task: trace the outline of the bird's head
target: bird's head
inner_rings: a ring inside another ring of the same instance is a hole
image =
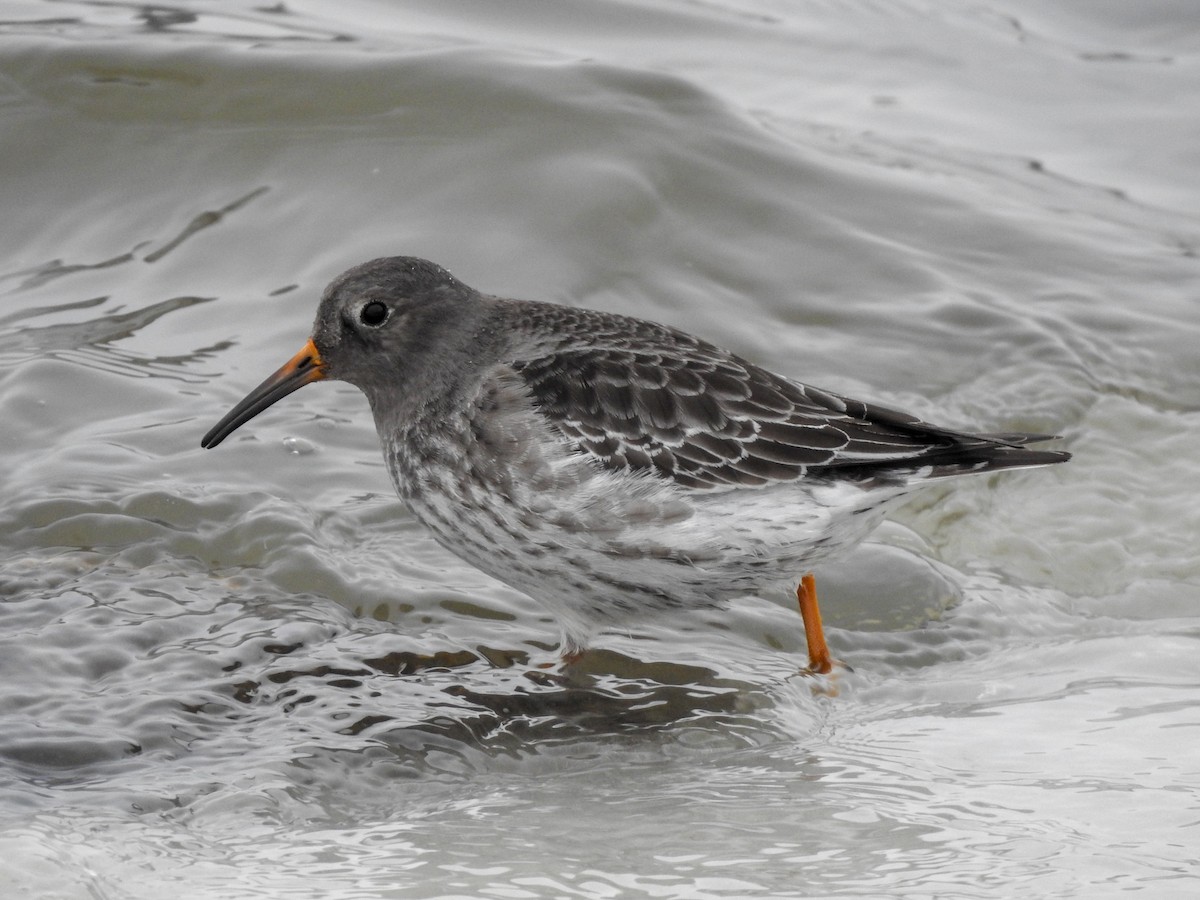
[[[433,263],[414,257],[392,257],[373,260],[346,271],[331,283],[321,299],[311,336],[299,352],[236,405],[203,437],[202,446],[210,449],[269,406],[308,383],[325,379],[341,380],[357,386],[367,395],[378,422],[381,416],[403,417],[417,413],[422,405],[448,402],[494,358],[494,334],[487,326],[487,299]]]

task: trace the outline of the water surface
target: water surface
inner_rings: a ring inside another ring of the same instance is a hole
[[[641,2],[455,4],[193,2],[163,5],[0,1],[0,676],[0,894],[35,898],[714,897],[1194,897],[1197,888],[1200,601],[1200,416],[1196,14],[1189,3],[846,4]],[[1068,466],[980,479],[919,494],[853,558],[819,573],[835,653],[854,664],[830,698],[798,674],[804,642],[795,614],[776,597],[603,636],[570,678],[557,667],[557,626],[541,608],[445,554],[392,497],[364,399],[349,387],[322,383],[288,399],[212,453],[198,439],[227,408],[304,342],[322,284],[352,263],[394,252],[428,256],[481,290],[632,313],[683,326],[799,379],[911,409],[953,427],[1058,431],[1076,456]]]

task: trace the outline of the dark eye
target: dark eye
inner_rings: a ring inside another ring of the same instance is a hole
[[[359,315],[360,321],[365,325],[372,327],[376,327],[382,324],[388,318],[388,308],[384,303],[377,301],[373,301],[364,305],[361,309]]]

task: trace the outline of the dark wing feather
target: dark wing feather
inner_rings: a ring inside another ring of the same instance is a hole
[[[690,336],[665,329],[654,337],[678,339],[667,347],[656,341],[629,341],[634,347],[566,349],[515,364],[541,413],[578,447],[612,469],[654,470],[689,488],[755,486],[796,480],[809,473],[868,479],[886,471],[933,466],[937,474],[1050,463],[1064,460],[1067,454],[1022,449],[1018,445],[1041,436],[1017,434],[974,436],[938,429],[907,413],[849,399],[788,380]]]

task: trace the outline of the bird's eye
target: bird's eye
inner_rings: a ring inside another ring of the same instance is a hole
[[[364,305],[359,312],[360,321],[365,325],[372,327],[376,327],[382,324],[388,318],[388,307],[384,303],[377,301],[373,301]]]

